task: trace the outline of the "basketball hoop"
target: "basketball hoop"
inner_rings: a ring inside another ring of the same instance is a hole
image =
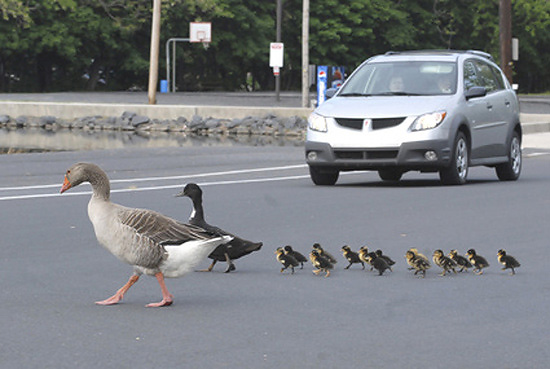
[[[190,22],[190,43],[202,43],[204,49],[207,50],[211,41],[211,22]]]

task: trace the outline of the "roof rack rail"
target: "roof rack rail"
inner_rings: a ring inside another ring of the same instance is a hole
[[[492,61],[494,61],[494,59],[491,54],[482,51],[476,50],[468,50],[465,52],[480,56],[484,57]]]
[[[465,50],[443,49],[424,49],[422,50],[415,50],[393,51],[388,51],[383,55],[389,55],[410,54],[433,53],[468,53],[486,58],[494,62],[494,59],[491,54],[482,51],[476,50]]]
[[[408,54],[413,54],[434,53],[451,53],[456,52],[455,50],[447,49],[422,49],[418,50],[413,50],[393,51],[389,51],[385,53],[385,55],[389,55]]]

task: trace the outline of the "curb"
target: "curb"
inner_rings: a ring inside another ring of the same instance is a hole
[[[41,102],[26,102],[0,101],[0,114],[13,117],[24,116],[32,116],[36,117],[47,116],[53,116],[64,119],[73,119],[88,116],[120,116],[126,111],[132,111],[140,115],[146,116],[152,119],[171,120],[183,117],[190,121],[196,115],[204,117],[223,118],[229,119],[271,115],[283,118],[295,116],[307,118],[313,109],[307,108],[277,107],[224,106],[201,106],[167,105],[121,104],[73,103]]]

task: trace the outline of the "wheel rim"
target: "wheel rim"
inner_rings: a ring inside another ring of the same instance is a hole
[[[515,174],[519,173],[521,166],[521,151],[519,139],[517,137],[513,137],[511,144],[510,152],[510,156],[512,169]]]
[[[462,138],[457,142],[456,153],[456,167],[458,176],[462,179],[466,178],[468,170],[468,151],[466,142]]]

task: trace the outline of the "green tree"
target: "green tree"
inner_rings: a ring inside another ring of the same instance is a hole
[[[119,90],[135,86],[146,88],[148,74],[152,2],[139,0],[0,0],[0,91],[45,91],[91,89],[101,88]],[[498,0],[318,0],[310,3],[310,60],[311,64],[344,65],[349,72],[368,57],[391,50],[444,48],[485,50],[499,60]],[[162,0],[161,46],[171,37],[188,37],[190,21],[212,21],[212,42],[206,50],[198,44],[177,44],[177,84],[180,90],[201,90],[212,89],[235,90],[247,85],[247,76],[253,76],[252,85],[272,90],[274,80],[269,64],[269,43],[275,41],[276,0],[261,1],[239,0]],[[550,89],[550,74],[544,64],[549,48],[550,3],[546,0],[513,0],[513,34],[520,39],[520,59],[514,66],[515,80],[519,81],[521,92],[541,91]],[[301,42],[302,0],[284,0],[282,38],[285,45],[285,65],[281,72],[283,89],[299,89],[301,82]],[[164,75],[165,49],[161,47],[160,76]]]
[[[516,0],[512,2],[513,9],[512,32],[513,36],[519,38],[519,59],[514,65],[514,82],[519,83],[520,91],[527,92],[535,92],[548,91],[550,88],[550,71],[546,64],[547,56],[549,56],[550,42],[550,4],[547,0]]]

